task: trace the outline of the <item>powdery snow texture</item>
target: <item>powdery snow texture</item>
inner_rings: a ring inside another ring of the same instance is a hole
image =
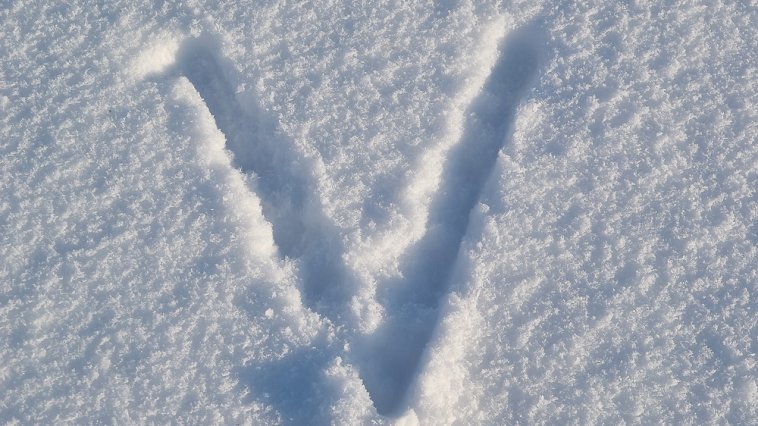
[[[444,424],[758,423],[757,309],[758,247],[757,8],[749,2],[682,2],[436,1],[405,2],[193,1],[186,5],[158,2],[20,2],[0,7],[0,396],[1,423]]]

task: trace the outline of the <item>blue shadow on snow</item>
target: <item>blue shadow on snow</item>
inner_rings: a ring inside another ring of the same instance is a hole
[[[537,74],[539,63],[538,37],[531,31],[519,31],[505,38],[499,48],[499,57],[481,91],[467,111],[464,132],[459,142],[449,152],[440,187],[431,205],[426,235],[408,250],[402,269],[402,280],[389,284],[383,302],[387,312],[385,323],[372,335],[366,337],[362,350],[361,376],[378,412],[383,415],[396,416],[406,409],[408,389],[417,375],[423,354],[438,322],[440,302],[448,290],[450,277],[462,242],[467,230],[470,212],[479,199],[480,193],[494,166],[499,153],[507,138],[519,103]]]

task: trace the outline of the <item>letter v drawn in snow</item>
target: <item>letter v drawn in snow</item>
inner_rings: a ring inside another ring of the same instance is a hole
[[[358,336],[344,322],[351,298],[348,273],[342,261],[344,249],[339,233],[320,208],[310,174],[290,142],[276,131],[276,122],[260,111],[252,98],[242,103],[235,91],[233,69],[220,55],[220,42],[207,36],[187,40],[179,48],[174,66],[164,74],[186,77],[198,92],[226,139],[226,147],[233,155],[233,165],[243,172],[255,176],[253,189],[261,199],[264,216],[271,224],[280,255],[297,261],[304,303],[339,326],[347,326],[343,336],[354,349],[348,359],[358,366],[362,380],[379,414],[395,417],[406,408],[408,390],[418,373],[422,356],[439,319],[439,305],[448,290],[451,274],[468,226],[469,216],[491,171],[513,123],[517,106],[538,71],[538,52],[527,33],[518,33],[506,38],[500,46],[498,59],[480,92],[467,110],[464,130],[460,140],[448,153],[439,190],[430,206],[426,234],[405,252],[402,262],[402,279],[382,287],[387,290],[379,296],[387,314],[383,324],[369,336]],[[280,395],[280,409],[297,413],[291,418],[307,421],[310,414],[320,411],[310,394],[316,388],[302,381],[314,380],[328,361],[326,354],[306,352],[281,361],[280,369],[302,371],[288,381],[288,374],[277,374],[278,379],[240,370],[255,385],[271,388],[271,394]],[[288,383],[272,383],[283,378]]]
[[[387,291],[381,298],[387,313],[386,321],[359,346],[364,362],[360,366],[361,376],[378,412],[385,415],[399,415],[405,408],[408,390],[419,370],[422,356],[438,322],[440,302],[447,292],[452,271],[468,226],[470,212],[477,202],[481,191],[490,174],[515,118],[516,108],[537,74],[539,57],[533,36],[526,32],[517,32],[508,36],[500,45],[498,59],[480,92],[467,110],[464,130],[460,140],[448,153],[439,190],[431,204],[426,234],[405,253],[402,268],[402,279],[387,286]]]

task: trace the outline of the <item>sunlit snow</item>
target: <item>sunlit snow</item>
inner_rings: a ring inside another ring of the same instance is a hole
[[[721,2],[464,0],[430,1],[144,1],[74,2],[12,0],[0,6],[0,418],[2,424],[614,424],[757,424],[758,416],[758,8],[749,1]]]

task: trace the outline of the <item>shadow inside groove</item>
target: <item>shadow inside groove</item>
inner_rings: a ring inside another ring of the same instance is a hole
[[[499,58],[481,91],[467,111],[464,132],[458,144],[450,150],[444,169],[439,191],[431,205],[426,235],[410,248],[403,264],[401,281],[389,284],[383,301],[387,314],[386,322],[372,335],[367,337],[361,348],[361,376],[378,412],[384,415],[399,415],[405,408],[407,390],[418,372],[421,357],[438,321],[440,301],[447,291],[452,270],[468,225],[469,216],[493,167],[514,120],[516,107],[537,73],[539,60],[535,42],[525,31],[506,38],[500,47]]]
[[[388,286],[382,300],[387,313],[387,320],[376,332],[354,346],[362,379],[379,413],[392,416],[403,410],[408,389],[418,372],[420,360],[438,321],[440,300],[446,294],[452,269],[468,225],[468,218],[493,167],[513,121],[516,107],[537,71],[538,53],[526,32],[506,38],[501,46],[499,58],[483,88],[466,113],[466,124],[460,141],[449,153],[438,194],[432,202],[425,236],[409,249],[402,267],[403,279]],[[341,325],[340,317],[349,304],[349,295],[344,286],[347,276],[340,259],[344,248],[337,230],[325,216],[312,195],[313,191],[290,142],[276,132],[276,122],[259,109],[253,100],[242,105],[228,77],[232,69],[218,54],[221,45],[212,38],[202,37],[186,41],[178,51],[176,70],[191,82],[206,104],[234,157],[234,166],[255,177],[255,190],[261,199],[264,216],[272,225],[275,240],[281,255],[298,261],[304,304]],[[240,372],[242,381],[268,389],[273,395],[283,387],[253,371],[243,368]],[[286,388],[300,387],[305,394],[295,399],[315,401],[308,379],[309,374],[299,374]],[[285,412],[315,413],[320,409],[312,404],[306,409],[293,400],[278,408]],[[324,361],[317,357],[303,364],[311,376],[324,367]],[[300,357],[294,357],[293,362],[301,364]]]
[[[227,149],[232,152],[234,165],[242,171],[255,176],[255,191],[261,200],[264,217],[272,224],[274,240],[282,256],[297,260],[304,303],[310,308],[333,320],[339,316],[347,298],[342,284],[345,273],[341,261],[342,245],[338,232],[322,212],[298,155],[292,151],[292,143],[276,132],[276,121],[259,108],[254,99],[242,105],[227,77],[234,67],[225,63],[219,55],[221,44],[210,36],[188,39],[180,48],[177,55],[177,71],[191,82],[207,106],[218,128],[225,136]]]
[[[277,132],[277,122],[259,108],[255,99],[247,99],[237,95],[229,76],[234,82],[234,67],[220,56],[220,43],[212,37],[203,36],[185,41],[178,51],[176,65],[168,74],[185,76],[198,92],[214,119],[216,126],[225,135],[227,149],[233,154],[233,165],[253,178],[254,191],[260,198],[264,216],[272,225],[274,239],[281,256],[296,260],[304,305],[340,325],[340,317],[347,307],[349,298],[344,286],[345,272],[341,256],[343,249],[337,229],[323,213],[299,157],[292,149],[292,143]],[[283,424],[327,423],[328,409],[335,396],[320,379],[330,360],[323,349],[303,348],[266,364],[238,366],[235,370],[241,384],[255,390],[257,397],[273,406],[281,415]]]

